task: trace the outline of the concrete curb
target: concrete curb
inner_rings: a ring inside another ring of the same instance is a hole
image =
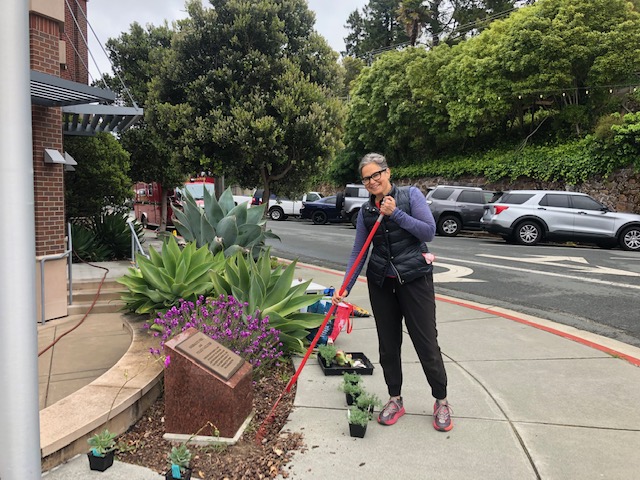
[[[126,353],[111,369],[88,385],[50,406],[40,411],[40,428],[42,469],[47,470],[74,457],[78,454],[88,452],[87,440],[94,432],[107,428],[114,433],[121,434],[137,421],[146,409],[157,399],[161,392],[162,365],[150,356],[149,348],[157,346],[157,339],[149,335],[140,322],[122,314],[115,315],[119,321],[123,321],[132,334],[132,342]]]

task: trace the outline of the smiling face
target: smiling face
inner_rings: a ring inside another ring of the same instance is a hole
[[[372,162],[363,166],[361,170],[361,177],[364,179],[371,178],[364,184],[369,193],[375,196],[378,201],[391,191],[390,170],[387,168],[381,167],[377,162]],[[380,177],[378,178],[372,178],[374,177]]]

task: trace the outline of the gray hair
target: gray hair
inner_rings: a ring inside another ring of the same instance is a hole
[[[375,163],[382,169],[388,168],[387,159],[381,154],[372,152],[367,154],[360,160],[358,169],[361,175],[363,167],[371,163]]]

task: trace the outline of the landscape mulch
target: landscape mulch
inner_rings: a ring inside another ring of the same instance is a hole
[[[254,403],[255,416],[237,444],[230,446],[188,446],[192,453],[191,466],[193,470],[193,477],[209,480],[215,479],[228,480],[249,480],[274,478],[279,475],[288,479],[287,465],[295,451],[304,451],[305,447],[302,434],[288,431],[284,427],[292,409],[295,395],[295,387],[280,400],[273,422],[267,424],[266,432],[256,442],[256,434],[260,426],[285,388],[289,379],[295,373],[291,362],[286,362],[279,367],[275,367],[254,385]],[[166,457],[174,444],[164,439],[164,400],[161,396],[136,424],[118,438],[118,460],[125,462],[144,466],[163,474],[171,467]]]

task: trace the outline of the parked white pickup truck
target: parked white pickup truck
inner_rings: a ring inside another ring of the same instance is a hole
[[[300,217],[300,211],[303,202],[308,202],[317,201],[324,196],[318,192],[308,192],[293,201],[282,197],[270,198],[269,205],[268,214],[272,220],[280,221],[284,220],[289,216]]]

